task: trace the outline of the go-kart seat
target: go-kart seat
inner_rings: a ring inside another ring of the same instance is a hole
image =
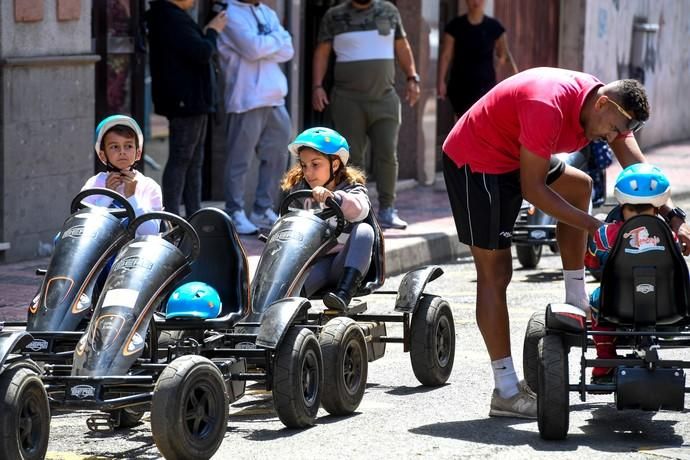
[[[226,326],[230,327],[249,312],[249,270],[246,255],[228,214],[218,208],[203,208],[195,213],[189,218],[189,222],[199,235],[200,241],[200,253],[196,260],[191,267],[191,272],[180,284],[191,281],[200,281],[208,284],[217,290],[223,306],[218,317],[204,320],[205,323],[222,323]]]
[[[614,247],[604,267],[601,284],[600,321],[612,323],[620,326],[647,327],[658,325],[673,325],[689,322],[690,281],[687,265],[668,225],[661,219],[655,216],[642,215],[633,217],[624,223],[620,230]]]

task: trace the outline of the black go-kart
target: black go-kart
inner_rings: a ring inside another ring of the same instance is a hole
[[[65,221],[57,238],[47,269],[36,272],[44,277],[37,294],[29,304],[27,321],[0,321],[0,404],[1,422],[0,451],[12,458],[43,458],[47,445],[49,425],[45,421],[50,419],[47,396],[43,389],[38,389],[39,376],[45,363],[70,363],[74,347],[88,324],[97,295],[96,282],[105,264],[128,240],[124,219],[134,220],[134,209],[122,195],[107,189],[90,189],[81,192],[72,200],[70,216]],[[116,207],[106,208],[92,206],[85,199],[97,195],[111,197]],[[14,426],[13,417],[18,418],[19,434],[5,430]]]
[[[600,325],[616,327],[614,331],[593,331],[582,310],[565,304],[551,304],[542,312],[535,313],[529,321],[524,346],[524,370],[527,381],[537,393],[538,409],[538,426],[541,437],[547,440],[559,440],[567,437],[569,422],[569,392],[577,392],[583,402],[588,394],[613,394],[617,409],[662,410],[683,411],[685,395],[690,389],[685,386],[685,369],[690,367],[690,361],[661,358],[664,350],[690,347],[690,281],[687,265],[667,224],[655,216],[635,216],[624,223],[602,274],[599,313]],[[592,336],[616,336],[619,355],[625,351],[629,353],[614,359],[589,359],[585,353],[593,345]],[[614,368],[611,383],[586,383],[586,369],[597,366]],[[572,347],[581,347],[579,382],[569,383],[568,353]]]

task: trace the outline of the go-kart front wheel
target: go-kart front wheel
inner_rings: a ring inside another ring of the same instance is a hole
[[[541,437],[546,440],[562,440],[567,436],[569,421],[569,392],[568,369],[568,354],[561,337],[557,335],[546,335],[540,340],[538,350],[539,355],[538,366],[538,390],[537,394],[538,414],[538,427]]]
[[[320,405],[320,395],[323,382],[323,363],[321,350],[318,339],[310,329],[293,327],[287,333],[281,344],[275,359],[273,374],[272,391],[274,407],[282,423],[289,428],[302,428],[313,425]]]
[[[538,392],[538,361],[539,357],[538,350],[538,345],[540,340],[545,334],[545,311],[539,311],[532,314],[528,322],[523,345],[523,370],[526,382],[532,391]]]
[[[321,404],[326,411],[333,415],[344,415],[353,413],[359,405],[363,397],[366,385],[368,370],[368,363],[366,341],[362,330],[352,318],[337,317],[330,320],[324,327],[319,336],[319,342],[322,350],[324,369],[324,384],[321,396]]]
[[[45,457],[49,440],[50,422],[50,409],[47,395],[41,380],[32,370],[22,367],[5,370],[0,376],[0,457],[4,458],[26,460],[41,459]]]
[[[523,268],[530,269],[536,268],[540,260],[542,253],[542,245],[516,245],[516,251],[518,260]]]
[[[226,393],[224,378],[217,366],[205,357],[194,355],[187,355],[176,359],[163,370],[155,385],[151,405],[151,429],[155,444],[166,459],[210,459],[220,446],[227,428],[229,401]]]
[[[450,376],[453,367],[455,347],[455,333],[453,316],[448,302],[438,296],[425,294],[421,297],[417,309],[413,315],[411,323],[410,357],[414,374],[420,383],[427,386],[438,386],[444,384]]]

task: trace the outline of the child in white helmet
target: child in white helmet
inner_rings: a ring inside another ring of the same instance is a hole
[[[133,118],[123,115],[113,115],[104,119],[96,128],[95,150],[100,160],[106,167],[106,172],[101,172],[88,179],[82,189],[99,188],[105,188],[118,192],[126,198],[132,206],[136,216],[149,212],[162,210],[162,194],[160,186],[152,179],[145,176],[134,168],[137,162],[141,159],[144,140],[142,130]],[[143,223],[137,230],[137,235],[155,234],[159,233],[160,221],[152,220]],[[86,197],[86,201],[96,206],[109,207],[112,202],[111,198],[103,196]]]
[[[311,189],[313,198],[317,203],[323,203],[331,196],[340,206],[346,221],[345,229],[338,239],[339,246],[316,262],[304,284],[307,295],[311,295],[325,286],[335,285],[336,289],[326,294],[322,300],[329,309],[346,310],[370,266],[374,237],[374,228],[364,221],[370,213],[371,205],[365,184],[365,177],[361,170],[347,165],[349,157],[349,147],[347,141],[337,132],[328,128],[317,127],[308,129],[298,135],[288,148],[298,159],[298,163],[286,173],[280,188],[287,191],[306,190]]]

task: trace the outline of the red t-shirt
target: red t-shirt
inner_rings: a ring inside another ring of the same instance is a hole
[[[573,152],[582,148],[590,142],[585,136],[584,130],[580,123],[580,113],[589,92],[603,84],[592,75],[569,70],[543,67],[526,70],[502,81],[472,106],[455,125],[443,144],[443,151],[459,166],[468,164],[473,172],[500,174],[518,170],[520,165],[520,146],[548,160],[553,153]]]

